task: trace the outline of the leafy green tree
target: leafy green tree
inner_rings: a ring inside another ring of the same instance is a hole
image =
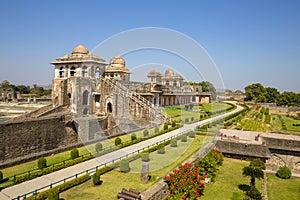
[[[266,89],[265,87],[265,94],[266,102],[269,103],[275,103],[280,94],[276,88],[267,87]]]
[[[19,86],[16,86],[16,90],[20,92],[20,94],[29,94],[30,92],[30,86],[21,85],[17,85]]]
[[[276,102],[278,106],[300,106],[300,94],[297,94],[293,92],[284,92],[280,94]]]
[[[250,163],[250,166],[252,166],[260,168],[264,170],[265,169],[266,169],[265,163],[260,159],[258,158],[253,159]]]
[[[245,100],[248,101],[252,101],[252,100],[256,102],[265,102],[266,100],[265,93],[266,89],[259,83],[256,83],[249,85],[246,87],[245,88],[245,93],[246,97]]]
[[[35,85],[34,83],[33,88],[31,88],[30,92],[31,94],[35,94],[37,96],[43,96],[44,94],[44,88],[43,87],[39,87],[36,83]]]
[[[202,85],[202,92],[207,92],[211,94],[211,97],[214,101],[216,98],[216,90],[213,84],[207,81],[202,81],[203,82],[200,82],[201,87]]]
[[[258,179],[263,178],[264,174],[262,168],[251,165],[247,166],[246,165],[243,169],[242,175],[243,174],[245,176],[249,176],[250,178],[250,185],[251,187],[255,187],[255,181],[256,177]]]

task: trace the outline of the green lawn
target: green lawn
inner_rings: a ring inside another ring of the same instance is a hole
[[[272,174],[267,174],[267,179],[268,185],[267,190],[268,188],[268,199],[271,200],[299,200],[300,198],[300,190],[299,192],[300,186],[300,178],[282,179]]]
[[[178,141],[178,147],[174,148],[170,147],[166,147],[166,154],[157,154],[157,152],[150,153],[150,170],[151,180],[147,183],[140,183],[140,173],[141,161],[137,160],[130,163],[130,167],[132,168],[132,172],[128,173],[122,173],[117,170],[114,170],[101,176],[101,180],[103,180],[102,185],[96,187],[92,185],[91,181],[87,182],[62,193],[60,196],[65,199],[80,200],[85,199],[94,200],[104,200],[111,199],[109,200],[117,199],[115,195],[123,189],[121,188],[134,188],[142,192],[146,190],[153,184],[166,175],[173,169],[183,162],[196,152],[201,146],[204,136],[197,136],[193,141],[189,137],[188,142],[182,142]],[[169,162],[174,161],[173,164]]]
[[[218,172],[217,171],[216,181],[208,184],[204,191],[204,196],[198,199],[207,200],[239,200],[243,199],[244,195],[243,190],[239,189],[239,184],[244,184],[249,185],[250,178],[242,176],[242,171],[243,167],[249,165],[249,161],[237,160],[238,159],[225,158],[223,164],[220,168]],[[256,187],[261,191],[262,185],[262,181],[257,179],[256,183]]]

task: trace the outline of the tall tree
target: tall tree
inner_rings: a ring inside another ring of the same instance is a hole
[[[249,85],[246,87],[245,88],[245,93],[246,97],[245,100],[248,101],[252,101],[252,100],[256,102],[265,102],[266,99],[264,95],[266,90],[260,83],[256,83]]]
[[[256,177],[258,179],[263,178],[264,174],[262,168],[256,166],[250,165],[249,166],[245,166],[243,169],[242,175],[243,174],[245,176],[249,176],[250,178],[250,186],[254,188],[255,188],[255,181]]]
[[[269,103],[275,103],[280,94],[276,88],[267,87],[266,89],[265,87],[265,92],[266,102]]]
[[[202,85],[202,90],[203,92],[207,92],[211,94],[212,99],[215,100],[216,98],[216,90],[213,84],[207,81],[204,81],[200,82],[201,87]]]

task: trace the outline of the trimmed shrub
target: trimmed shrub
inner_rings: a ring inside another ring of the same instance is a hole
[[[164,130],[166,130],[168,129],[168,123],[164,123],[164,128],[163,126]]]
[[[149,136],[149,131],[147,129],[143,131],[144,138],[145,137]]]
[[[0,172],[0,180],[4,179],[3,178],[3,174],[1,170]]]
[[[155,127],[154,132],[156,135],[159,131],[159,128],[157,127]]]
[[[256,187],[250,187],[252,188],[248,191],[247,192],[247,197],[248,195],[251,199],[260,200],[262,199],[262,195]]]
[[[122,142],[121,138],[117,137],[115,140],[115,145],[117,146],[121,144]]]
[[[75,149],[72,149],[70,155],[71,153],[71,159],[74,159],[79,157],[79,152],[77,148],[73,148]]]
[[[186,123],[189,122],[189,118],[185,118],[185,121]]]
[[[95,146],[95,151],[98,153],[103,150],[103,145],[101,143],[97,143]]]
[[[137,137],[135,133],[132,133],[131,136],[131,141],[135,141],[137,138]]]
[[[57,189],[55,188],[51,189],[50,188],[48,195],[48,200],[59,200],[59,193]]]
[[[287,179],[291,178],[291,171],[288,167],[284,166],[283,166],[279,168],[276,174],[277,176],[283,179]]]
[[[176,122],[174,121],[173,120],[171,126],[174,127],[176,126]]]
[[[98,169],[93,175],[92,180],[94,185],[99,185],[103,182],[100,180],[101,173],[100,169],[99,171]]]
[[[189,137],[191,138],[195,138],[195,132],[193,131],[189,133]]]
[[[143,153],[141,156],[143,162],[149,162],[150,161],[149,154],[150,153]]]
[[[187,142],[187,135],[182,135],[181,138],[181,142]]]
[[[191,122],[195,121],[194,120],[194,117],[191,117]]]
[[[170,144],[172,148],[173,147],[177,147],[177,140],[175,139],[173,139]]]
[[[126,173],[130,171],[129,162],[128,160],[121,160],[119,165],[120,169],[121,172],[125,172]]]
[[[46,158],[42,157],[43,158],[39,158],[38,161],[38,168],[41,169],[46,167],[47,166],[47,162]]]
[[[162,147],[157,150],[158,154],[165,154],[165,147],[164,146]]]

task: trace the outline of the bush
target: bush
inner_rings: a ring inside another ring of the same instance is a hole
[[[189,134],[190,139],[191,138],[195,138],[195,132],[193,131],[192,130]]]
[[[174,121],[173,120],[171,126],[174,127],[176,126],[176,122]]]
[[[48,194],[48,200],[59,200],[59,193],[57,189],[55,188],[54,188],[50,190]]]
[[[1,170],[0,173],[0,182],[3,178],[3,174]]]
[[[99,185],[103,182],[100,180],[101,173],[100,169],[99,171],[98,169],[93,175],[92,180],[94,185]]]
[[[149,162],[150,161],[149,154],[150,153],[143,153],[141,156],[143,162]]]
[[[117,137],[115,140],[115,146],[117,146],[121,144],[122,142],[121,138]]]
[[[154,132],[156,135],[159,131],[159,128],[157,127],[155,127]]]
[[[250,187],[252,188],[248,191],[247,192],[247,196],[248,196],[252,199],[257,200],[261,200],[262,199],[262,195],[258,190],[256,187]]]
[[[103,145],[101,143],[97,143],[95,146],[95,151],[98,153],[103,150]]]
[[[181,142],[187,142],[187,136],[186,135],[182,135],[181,138]]]
[[[47,162],[46,158],[42,157],[43,158],[39,158],[38,161],[38,168],[41,169],[46,167],[47,166]]]
[[[75,148],[71,150],[71,159],[74,159],[79,157],[79,152],[77,148]]]
[[[163,146],[159,148],[158,148],[157,152],[159,153],[157,154],[165,154],[165,147]]]
[[[144,138],[145,136],[146,138],[149,134],[149,131],[147,129],[143,131]]]
[[[190,121],[189,120],[188,118],[185,118],[185,121],[186,123]]]
[[[282,167],[280,167],[277,172],[276,175],[281,178],[286,179],[292,178],[291,177],[291,171],[288,167],[284,166]]]
[[[164,123],[164,128],[163,126],[164,130],[166,130],[168,129],[168,123]]]
[[[177,140],[175,139],[173,139],[170,144],[172,148],[173,147],[177,147]]]
[[[135,141],[137,138],[137,137],[135,133],[132,133],[131,136],[131,141]]]
[[[191,122],[195,121],[194,120],[194,117],[191,117]]]
[[[130,171],[129,162],[128,160],[121,160],[119,165],[121,173],[122,172],[129,172]]]

